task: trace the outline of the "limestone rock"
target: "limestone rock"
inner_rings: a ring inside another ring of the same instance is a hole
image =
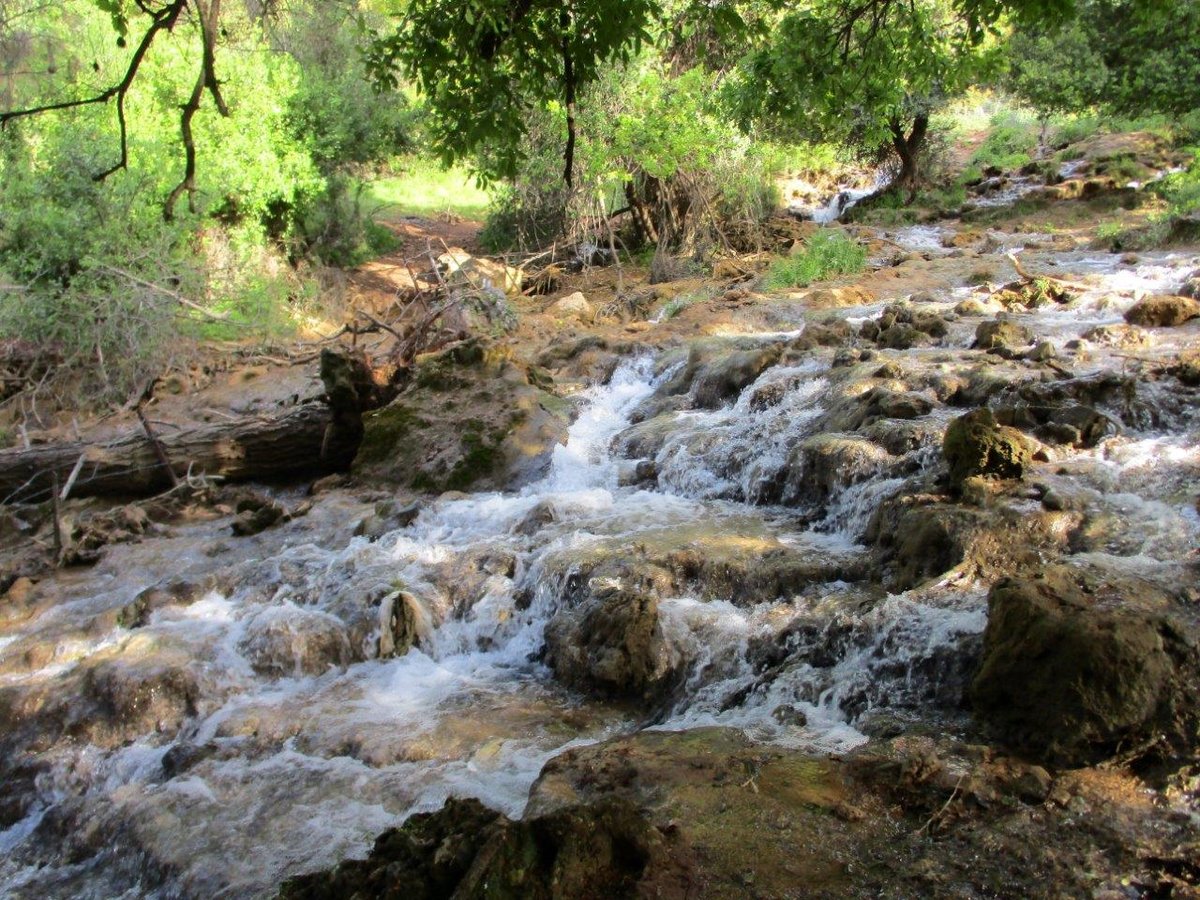
[[[990,409],[981,408],[954,419],[946,430],[943,445],[943,453],[950,466],[950,476],[952,484],[959,485],[967,478],[978,475],[1005,479],[1022,477],[1034,457],[1036,445],[1015,428],[998,424]]]
[[[1011,358],[1024,351],[1035,339],[1031,330],[1025,326],[1007,319],[982,322],[977,328],[974,347],[1007,358]]]
[[[657,601],[653,595],[612,585],[600,584],[589,590],[581,604],[558,611],[545,628],[546,661],[559,680],[571,686],[612,697],[634,697],[652,700],[661,699],[672,681],[674,662],[660,626]]]
[[[1125,318],[1128,323],[1145,327],[1175,327],[1200,316],[1200,300],[1191,297],[1179,296],[1151,296],[1138,302],[1126,312]]]
[[[548,308],[547,312],[559,319],[576,319],[583,322],[591,322],[594,318],[595,312],[591,304],[582,292],[577,291],[556,301]]]
[[[1126,608],[1103,607],[1086,596],[1063,570],[1051,570],[1038,579],[1005,579],[996,584],[989,595],[989,612],[981,666],[969,693],[975,712],[1013,746],[1057,764],[1074,765],[1098,762],[1119,749],[1134,749],[1141,743],[1160,736],[1180,748],[1195,746],[1200,712],[1194,688],[1197,671],[1197,650],[1165,616]]]

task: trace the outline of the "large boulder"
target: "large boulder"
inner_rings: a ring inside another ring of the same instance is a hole
[[[406,388],[391,404],[364,417],[365,434],[352,470],[363,481],[381,481],[432,492],[509,487],[533,480],[546,470],[555,447],[566,440],[570,410],[569,403],[550,392],[546,375],[511,360],[503,353],[474,341],[469,341],[418,358]]]
[[[783,347],[776,345],[763,348],[737,352],[715,359],[700,369],[693,382],[693,399],[696,407],[710,409],[717,408],[738,396],[742,390],[754,381],[767,369],[779,362]]]
[[[558,679],[567,685],[605,696],[660,700],[671,684],[677,666],[670,646],[663,636],[656,597],[652,594],[611,584],[593,582],[581,603],[558,610],[545,628],[545,660]]]
[[[950,467],[951,483],[959,487],[967,478],[977,476],[1004,479],[1020,478],[1031,463],[1037,450],[1036,444],[1015,428],[999,425],[990,409],[984,407],[967,413],[953,420],[947,428],[943,442],[943,453]]]
[[[443,272],[446,283],[452,287],[464,287],[476,290],[496,290],[508,296],[515,296],[521,293],[523,278],[521,270],[507,266],[497,261],[473,256],[460,249],[453,249],[438,259],[438,263]]]
[[[1192,319],[1200,317],[1200,300],[1191,297],[1166,295],[1148,297],[1138,302],[1126,312],[1125,318],[1128,323],[1145,327],[1171,327],[1181,325]]]
[[[1134,751],[1154,743],[1184,749],[1196,746],[1200,708],[1194,688],[1199,671],[1197,647],[1163,614],[1104,604],[1085,594],[1064,570],[1051,570],[1038,578],[1004,579],[992,588],[981,666],[969,692],[974,711],[1010,745],[1060,765],[1092,764],[1120,750]]]

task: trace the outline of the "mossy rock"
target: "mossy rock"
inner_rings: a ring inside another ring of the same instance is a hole
[[[968,478],[975,476],[1005,479],[1021,478],[1033,460],[1037,445],[1015,428],[999,425],[989,408],[979,408],[953,420],[946,431],[943,442],[943,454],[950,466],[950,477],[952,485],[959,486]]]
[[[981,666],[969,693],[976,714],[1009,744],[1059,765],[1095,764],[1121,749],[1132,751],[1154,742],[1184,750],[1196,747],[1199,712],[1195,691],[1198,653],[1194,644],[1165,615],[1099,603],[1082,592],[1066,570],[1054,569],[1037,578],[1005,579],[995,585],[988,598],[989,616]]]

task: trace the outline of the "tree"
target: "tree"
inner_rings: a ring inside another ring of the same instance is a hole
[[[1200,108],[1200,2],[1165,3],[1160,0],[1083,0],[1074,18],[1050,28],[1016,27],[1009,47],[1010,69],[1009,82],[1014,92],[1044,114],[1076,112],[1098,107],[1111,112],[1136,115],[1155,112],[1178,115]]]
[[[788,136],[855,145],[868,151],[890,146],[899,164],[893,186],[912,189],[919,177],[919,156],[927,138],[930,114],[938,104],[966,87],[983,71],[992,55],[987,43],[976,40],[969,21],[938,0],[888,4],[875,15],[857,15],[858,8],[845,0],[817,0],[785,15],[766,41],[746,57],[731,91],[739,117],[747,127],[759,123]]]

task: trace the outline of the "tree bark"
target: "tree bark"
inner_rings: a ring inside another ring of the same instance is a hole
[[[896,119],[890,122],[893,146],[901,162],[901,170],[894,182],[895,186],[908,188],[911,192],[915,191],[919,175],[919,156],[927,135],[929,120],[927,114],[920,114],[915,117],[910,132],[906,136],[900,122]]]
[[[328,351],[322,354],[321,374],[326,390],[326,401],[305,403],[279,415],[254,417],[172,433],[159,432],[156,444],[141,428],[108,443],[67,442],[0,451],[0,503],[41,501],[50,497],[54,483],[66,479],[83,460],[71,489],[71,496],[147,496],[171,488],[174,479],[192,475],[218,476],[230,481],[274,481],[346,470],[353,462],[363,435],[361,412],[384,404],[395,393],[375,384],[364,362],[356,357]],[[162,462],[164,456],[170,465],[169,471]]]

